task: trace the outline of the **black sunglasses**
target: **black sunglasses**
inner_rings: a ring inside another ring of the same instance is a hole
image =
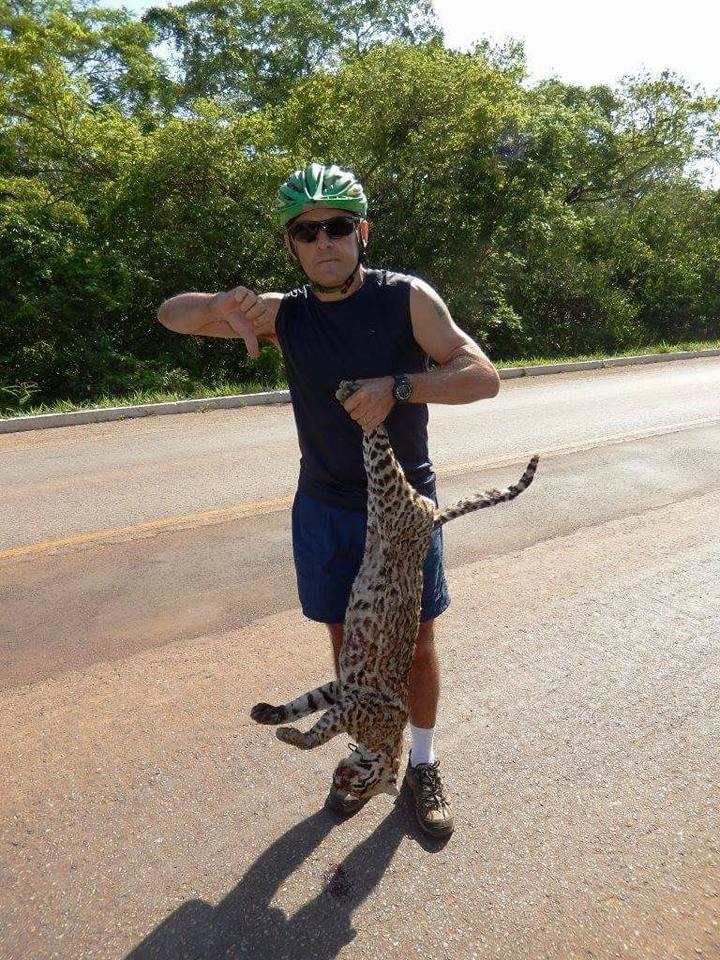
[[[327,237],[332,240],[339,239],[350,235],[361,221],[360,218],[344,215],[340,215],[325,220],[315,221],[305,221],[294,225],[288,228],[288,233],[292,239],[304,243],[311,243],[316,241],[320,228],[324,230]]]

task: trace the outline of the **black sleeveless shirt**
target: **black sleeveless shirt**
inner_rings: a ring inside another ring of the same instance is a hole
[[[341,301],[319,301],[308,285],[285,294],[276,317],[276,333],[283,354],[301,452],[299,490],[330,505],[361,511],[366,510],[367,487],[362,455],[362,430],[334,396],[341,379],[371,378],[428,370],[428,358],[413,337],[410,315],[410,278],[399,273],[367,269],[362,287]],[[424,495],[433,496],[435,476],[428,454],[427,435],[428,410],[426,404],[396,404],[385,421],[393,448],[411,484]]]

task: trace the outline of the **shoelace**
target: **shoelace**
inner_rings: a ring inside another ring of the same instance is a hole
[[[422,801],[429,805],[433,805],[435,809],[440,810],[442,805],[446,802],[443,796],[442,790],[443,788],[438,769],[439,762],[436,760],[434,764],[420,764],[412,770],[414,774],[421,791]]]

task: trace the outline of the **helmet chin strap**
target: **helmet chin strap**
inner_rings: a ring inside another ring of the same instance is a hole
[[[329,287],[318,284],[311,279],[302,266],[300,259],[297,255],[294,242],[291,240],[291,246],[295,257],[301,269],[310,282],[310,286],[314,293],[346,293],[352,285],[358,270],[364,260],[366,248],[357,226],[356,231],[356,235],[358,242],[358,255],[356,263],[352,271],[343,283],[336,286]]]

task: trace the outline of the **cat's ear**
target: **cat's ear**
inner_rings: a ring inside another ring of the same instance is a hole
[[[397,779],[400,767],[400,758],[397,756],[385,756],[388,762],[389,770],[386,767],[385,781],[380,792],[385,793],[393,797],[399,797],[399,791],[397,785]]]

